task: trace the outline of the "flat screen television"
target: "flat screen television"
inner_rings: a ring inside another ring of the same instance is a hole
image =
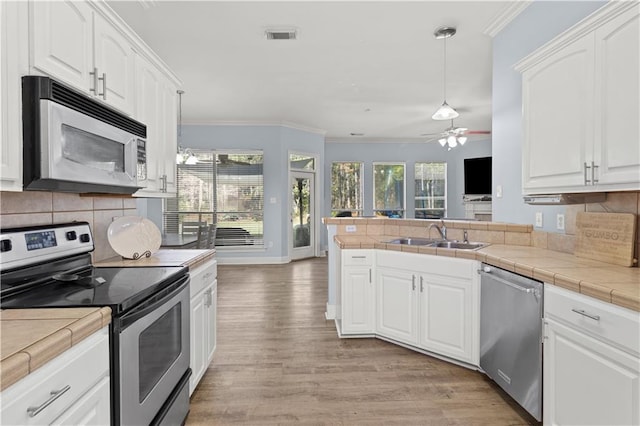
[[[492,157],[483,157],[479,158],[470,158],[464,159],[464,195],[490,195],[492,192]]]

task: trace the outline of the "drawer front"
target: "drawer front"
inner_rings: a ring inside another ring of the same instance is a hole
[[[552,318],[570,325],[595,337],[607,340],[617,345],[622,349],[637,355],[640,354],[640,313],[561,288],[545,283],[545,294],[544,304],[545,318]]]
[[[85,394],[90,389],[104,377],[109,377],[109,358],[108,327],[105,327],[63,353],[15,384],[6,389],[2,393],[1,424],[11,425],[29,425],[50,424]],[[29,415],[28,409],[44,406],[46,401],[54,400],[34,416]],[[54,398],[51,393],[55,391],[60,392],[59,397]]]
[[[373,250],[342,250],[343,262],[344,265],[356,265],[369,266],[373,265],[374,259],[374,254]]]
[[[215,281],[217,274],[217,260],[211,260],[201,265],[190,271],[190,295],[192,296],[196,295],[205,288]]]

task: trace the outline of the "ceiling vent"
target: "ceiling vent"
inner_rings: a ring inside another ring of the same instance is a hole
[[[297,30],[295,29],[277,30],[269,29],[265,31],[266,38],[269,40],[297,40]]]

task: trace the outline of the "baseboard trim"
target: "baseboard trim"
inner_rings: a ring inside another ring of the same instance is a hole
[[[328,302],[326,305],[325,319],[327,320],[331,320],[335,319],[336,315],[336,309],[335,305],[330,305]]]

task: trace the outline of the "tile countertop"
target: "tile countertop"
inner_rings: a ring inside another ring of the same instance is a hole
[[[3,390],[35,370],[111,322],[111,308],[60,308],[30,309],[6,309],[0,311],[0,376],[1,390]]]
[[[164,267],[175,266],[187,266],[193,269],[196,266],[208,260],[215,255],[216,249],[199,250],[179,249],[161,249],[148,258],[142,258],[137,260],[125,259],[119,256],[95,262],[93,266],[102,267],[147,267],[160,266]]]
[[[623,267],[599,261],[582,258],[569,254],[535,247],[503,244],[493,244],[478,250],[465,250],[391,244],[383,242],[399,237],[395,236],[338,235],[333,238],[339,247],[345,249],[382,249],[463,258],[481,261],[529,277],[552,284],[636,311],[640,311],[640,267]]]

